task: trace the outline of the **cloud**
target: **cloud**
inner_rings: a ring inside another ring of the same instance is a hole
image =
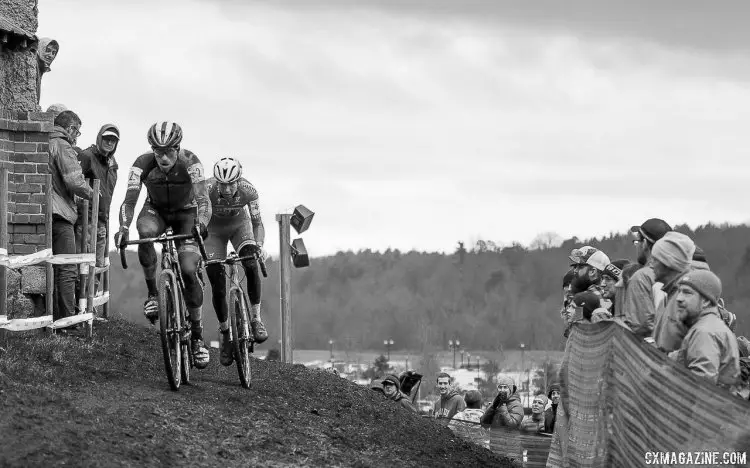
[[[84,121],[81,143],[92,142],[101,122],[116,121],[124,137],[118,148],[121,181],[133,160],[147,149],[145,134],[149,125],[160,118],[178,121],[185,129],[184,145],[199,155],[207,169],[222,155],[236,155],[243,161],[246,176],[259,188],[270,252],[278,247],[273,214],[302,202],[316,212],[315,222],[304,238],[312,255],[328,254],[340,249],[452,249],[456,240],[476,235],[499,241],[530,241],[538,232],[551,230],[582,237],[625,229],[652,213],[677,222],[743,221],[744,179],[750,170],[744,150],[750,142],[744,127],[750,115],[749,60],[724,51],[716,38],[696,48],[676,33],[666,40],[644,25],[633,25],[631,20],[647,11],[666,19],[668,11],[592,6],[579,16],[554,6],[541,10],[502,2],[492,8],[471,0],[459,11],[457,4],[435,0],[429,9],[416,2],[373,3],[347,8],[344,2],[264,3],[150,2],[148,7],[80,0],[74,12],[52,2],[41,6],[40,33],[60,40],[61,52],[43,83],[42,106],[61,101],[79,112]],[[607,24],[607,15],[620,15],[628,33],[589,34],[579,21]],[[121,182],[114,197],[113,220],[125,191]],[[572,217],[572,207],[586,208],[592,216]],[[713,27],[710,13],[704,28]],[[722,53],[704,52],[718,46]]]

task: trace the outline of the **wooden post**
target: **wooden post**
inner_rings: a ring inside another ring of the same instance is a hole
[[[0,172],[0,248],[7,249],[8,245],[8,177],[9,171],[5,167]],[[0,267],[0,315],[7,315],[7,267]]]
[[[53,214],[52,199],[53,183],[51,174],[47,174],[46,179],[46,185],[47,189],[46,198],[46,212],[47,214],[45,222],[46,242],[46,246],[48,249],[52,249],[53,242],[52,223]],[[46,315],[53,315],[54,305],[54,272],[53,265],[47,262],[46,269]]]
[[[293,364],[293,358],[292,327],[291,316],[291,237],[290,228],[291,214],[277,214],[276,219],[279,223],[280,241],[280,255],[279,259],[280,269],[280,311],[281,317],[282,339],[281,360],[286,363]]]
[[[103,294],[109,295],[110,288],[109,265],[109,226],[106,226],[107,232],[104,255],[105,263],[106,270],[102,273],[102,286]],[[109,317],[109,305],[111,298],[104,303],[102,311],[103,318],[108,319]]]
[[[81,254],[87,253],[87,247],[89,224],[89,200],[84,200],[82,204],[82,212],[78,216],[82,216],[80,245],[77,247]],[[78,281],[77,296],[79,309],[79,313],[83,313],[82,308],[83,301],[86,296],[86,288],[87,282],[85,273],[87,266],[86,264],[80,264],[78,274],[79,276]]]
[[[93,202],[91,214],[91,227],[94,233],[91,237],[91,243],[90,252],[94,253],[96,259],[97,232],[98,222],[99,196],[100,184],[100,179],[93,179]],[[89,266],[87,280],[88,284],[86,289],[87,293],[87,313],[94,313],[93,303],[95,291],[96,265],[96,261]],[[89,337],[93,336],[93,324],[94,320],[92,319],[87,328]]]

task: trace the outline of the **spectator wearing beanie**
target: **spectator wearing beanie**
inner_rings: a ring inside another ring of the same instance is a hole
[[[450,421],[448,426],[454,433],[479,445],[489,449],[489,432],[485,429],[479,426],[483,412],[481,408],[482,404],[482,396],[480,392],[476,390],[471,390],[465,393],[464,400],[467,408],[457,413]]]
[[[643,267],[633,272],[636,267],[629,268],[623,272],[624,298],[622,304],[622,310],[618,310],[618,314],[623,315],[625,322],[636,335],[642,338],[650,337],[653,333],[656,310],[654,296],[654,288],[656,281],[653,268],[648,265],[652,254],[652,250],[656,242],[660,240],[666,233],[672,231],[671,225],[662,220],[655,217],[646,221],[640,226],[632,226],[631,231],[638,249],[638,264]]]
[[[545,423],[543,432],[548,433],[554,433],[554,430],[556,419],[558,405],[560,400],[561,388],[559,383],[555,382],[549,385],[547,396],[552,405],[545,410]]]
[[[528,416],[525,416],[521,423],[520,428],[522,432],[529,432],[533,433],[544,432],[545,422],[545,416],[544,412],[548,401],[548,398],[543,394],[534,396],[531,408],[532,414]]]
[[[692,269],[697,270],[710,270],[710,266],[707,262],[705,253],[702,248],[696,245],[694,254],[693,255],[691,265],[692,263]]]
[[[684,275],[679,279],[676,300],[679,319],[688,329],[678,351],[669,354],[670,356],[683,364],[695,374],[705,378],[720,387],[728,389],[739,383],[740,372],[738,343],[736,338],[726,325],[718,312],[717,303],[722,291],[721,282],[715,274],[708,270],[694,270]]]
[[[691,270],[691,263],[695,248],[693,241],[687,236],[672,230],[656,243],[652,250],[652,266],[656,280],[664,284],[662,288],[667,295],[664,304],[659,306],[656,313],[653,338],[656,346],[667,352],[673,351],[679,348],[688,330],[688,326],[683,323],[677,308],[677,296],[679,280]]]
[[[600,285],[600,289],[602,292],[602,298],[609,306],[609,310],[612,315],[617,316],[616,312],[621,306],[617,308],[618,291],[620,298],[620,302],[622,302],[622,273],[625,267],[629,264],[629,260],[624,259],[614,261],[606,266],[602,273],[602,277]]]
[[[482,417],[481,422],[484,426],[516,428],[520,425],[524,415],[523,406],[520,399],[516,393],[516,386],[512,378],[505,376],[498,378],[497,388],[498,392],[492,404],[486,411]]]

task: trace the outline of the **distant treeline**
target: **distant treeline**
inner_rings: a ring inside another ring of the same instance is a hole
[[[447,348],[448,340],[457,336],[467,348],[478,350],[517,349],[521,341],[529,349],[562,350],[564,345],[560,316],[562,278],[568,267],[568,253],[575,247],[587,244],[603,250],[613,260],[620,258],[635,260],[635,249],[626,234],[613,235],[600,239],[566,239],[558,246],[538,242],[531,250],[518,244],[502,248],[487,240],[449,254],[390,251],[381,253],[365,250],[312,259],[310,267],[293,271],[294,347],[302,349],[328,349],[328,339],[336,339],[338,349],[383,349],[383,339],[394,339],[394,349],[428,350]],[[722,280],[727,308],[738,315],[738,335],[750,335],[750,320],[746,312],[750,307],[750,226],[708,225],[694,230],[679,225],[676,229],[690,236],[705,252],[711,268]],[[114,311],[146,325],[141,311],[146,291],[136,253],[129,256],[130,269],[124,271],[119,268],[119,259],[113,254],[112,286]],[[275,347],[280,334],[279,307],[278,262],[269,261],[263,293],[263,313],[270,337],[265,349]],[[214,339],[217,324],[210,299],[210,287],[207,283],[204,306],[206,339]]]

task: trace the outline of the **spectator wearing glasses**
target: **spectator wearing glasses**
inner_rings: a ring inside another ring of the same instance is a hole
[[[533,433],[544,432],[545,422],[545,415],[544,411],[548,401],[548,399],[545,395],[541,394],[534,397],[531,408],[532,414],[524,417],[521,423],[520,428],[522,432],[529,432]]]
[[[650,337],[653,333],[656,311],[654,290],[661,290],[661,285],[657,285],[653,268],[649,265],[654,244],[672,230],[671,226],[663,220],[656,218],[646,220],[642,225],[631,227],[631,233],[634,238],[633,243],[637,246],[638,256],[637,261],[643,267],[633,273],[626,285],[624,293],[623,310],[618,312],[624,316],[625,322],[636,335],[642,338]]]
[[[492,404],[486,411],[481,419],[481,424],[493,427],[499,427],[518,428],[523,418],[524,414],[523,406],[520,399],[516,393],[517,388],[512,378],[504,376],[498,379],[497,389],[498,393]]]
[[[81,120],[74,112],[67,110],[57,115],[50,137],[49,150],[50,157],[49,168],[52,175],[52,212],[53,254],[76,254],[76,247],[74,226],[78,217],[74,196],[91,200],[93,195],[93,190],[85,181],[76,152],[73,148],[75,138],[80,135]],[[75,295],[76,265],[55,265],[55,292],[53,312],[53,321],[75,314]]]

